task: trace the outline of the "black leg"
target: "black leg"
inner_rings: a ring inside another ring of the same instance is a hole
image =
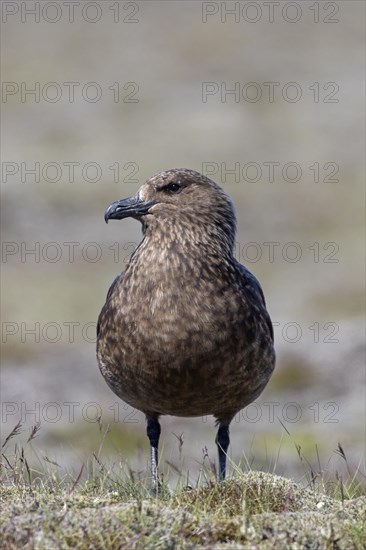
[[[216,443],[218,448],[219,462],[219,480],[221,481],[225,479],[226,473],[226,456],[230,441],[229,432],[229,425],[220,425],[217,434],[216,439]]]
[[[157,477],[158,455],[158,448],[159,440],[161,429],[159,422],[156,418],[147,417],[147,435],[149,439],[150,443],[151,451],[151,471],[153,488],[157,493],[158,482]]]

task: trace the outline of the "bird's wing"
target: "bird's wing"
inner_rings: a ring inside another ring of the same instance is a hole
[[[259,282],[255,276],[247,269],[241,264],[239,264],[244,280],[244,285],[246,289],[250,294],[256,301],[260,301],[264,307],[266,307],[265,298],[261,287]]]
[[[108,301],[115,287],[117,282],[124,274],[124,272],[122,272],[116,276],[111,285],[109,289],[107,294],[106,301]]]
[[[260,284],[256,277],[247,269],[241,264],[239,264],[241,272],[243,276],[245,289],[250,298],[255,304],[259,303],[262,307],[264,316],[270,332],[273,341],[273,328],[271,320],[269,315],[266,309],[266,304],[264,294]]]
[[[122,272],[116,276],[111,285],[109,289],[106,297],[106,301],[99,316],[97,324],[97,337],[98,337],[100,330],[100,322],[101,316],[107,303],[108,303],[109,299],[112,294],[115,287],[118,281],[124,274],[124,272]]]

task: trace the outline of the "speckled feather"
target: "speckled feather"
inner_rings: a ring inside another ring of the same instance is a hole
[[[254,276],[233,257],[236,223],[232,202],[221,187],[201,174],[187,169],[174,169],[156,175],[143,184],[138,193],[139,200],[152,205],[144,215],[138,217],[143,226],[143,239],[131,258],[125,272],[116,278],[111,287],[98,321],[97,357],[100,369],[110,387],[121,399],[153,418],[163,415],[187,416],[214,415],[220,424],[229,424],[235,414],[259,396],[271,376],[275,362],[272,327],[260,285]],[[176,182],[180,189],[178,193],[172,193],[167,186]]]

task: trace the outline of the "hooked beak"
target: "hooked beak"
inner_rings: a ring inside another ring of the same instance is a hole
[[[129,217],[138,218],[148,213],[148,209],[155,204],[153,201],[145,202],[141,200],[138,194],[134,196],[129,198],[116,201],[109,205],[105,212],[104,217],[106,224],[111,219],[121,219]]]

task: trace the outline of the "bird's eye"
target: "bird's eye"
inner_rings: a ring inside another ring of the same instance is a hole
[[[168,184],[167,188],[170,192],[175,193],[179,193],[181,190],[181,186],[177,183],[171,182],[173,183]]]

